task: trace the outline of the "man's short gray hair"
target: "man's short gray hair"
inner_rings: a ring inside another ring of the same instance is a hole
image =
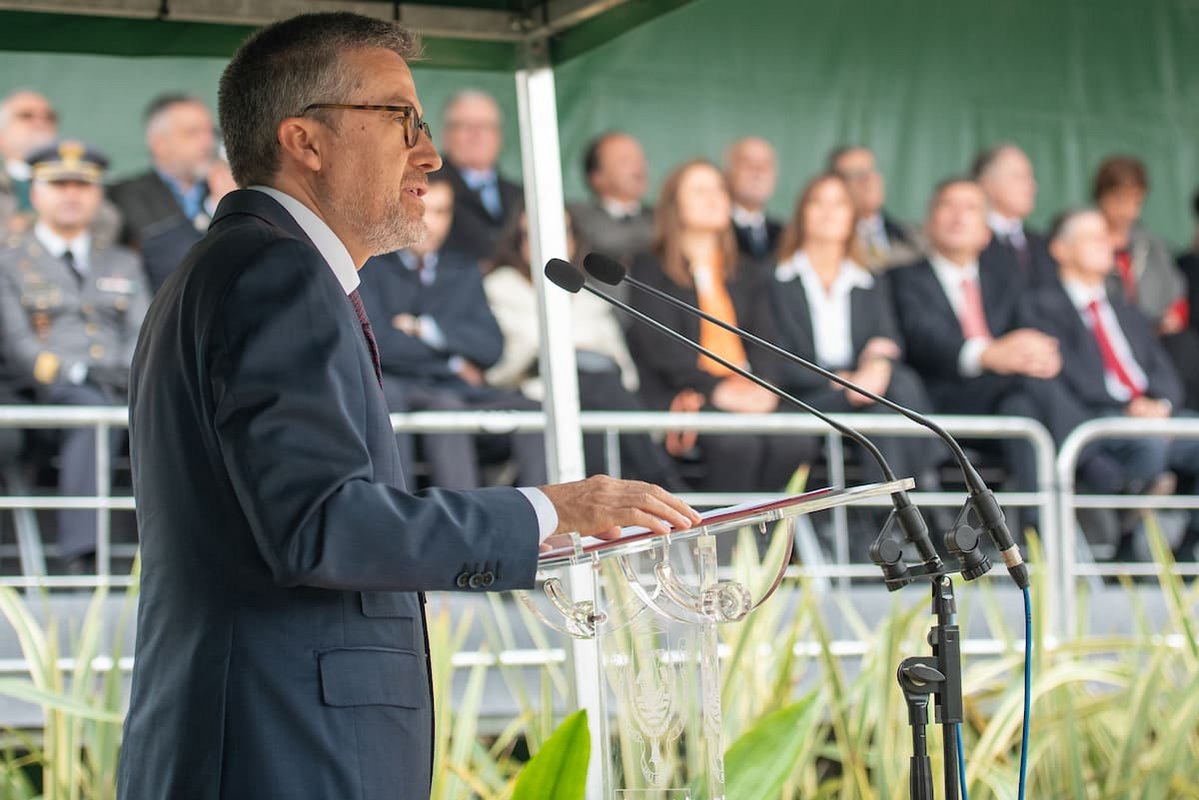
[[[253,35],[241,46],[221,76],[218,101],[219,118],[234,178],[241,187],[269,182],[278,171],[280,158],[277,130],[282,120],[297,115],[310,104],[350,102],[352,93],[363,77],[345,68],[341,58],[348,52],[368,48],[390,49],[407,62],[421,58],[421,46],[417,36],[395,23],[345,12],[302,15],[267,26]]]
[[[497,116],[502,122],[502,113],[499,104],[492,95],[482,90],[473,88],[469,88],[455,91],[445,103],[442,109],[441,118],[444,127],[448,127],[453,110],[463,102],[480,101],[488,103],[496,110]]]

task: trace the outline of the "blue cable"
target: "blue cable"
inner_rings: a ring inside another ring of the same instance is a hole
[[[1026,646],[1024,670],[1024,694],[1021,751],[1018,796],[1020,800],[1024,800],[1026,789],[1028,751],[1031,709],[1031,682],[1033,635],[1033,622],[1030,592],[1026,586],[1023,590],[1025,613],[1025,638]]]
[[[968,800],[968,792],[966,780],[966,771],[964,753],[962,745],[961,723],[955,724],[957,744],[959,781],[961,800]]]

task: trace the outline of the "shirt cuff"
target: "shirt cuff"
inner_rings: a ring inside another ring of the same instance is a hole
[[[439,325],[433,317],[426,315],[418,316],[419,330],[419,338],[427,345],[435,350],[442,351],[446,350],[446,338]]]
[[[547,496],[539,489],[531,487],[518,487],[519,491],[528,499],[534,510],[537,518],[539,533],[538,545],[543,542],[558,528],[559,518],[556,509]]]
[[[984,350],[992,343],[991,339],[984,337],[976,337],[966,341],[959,352],[958,364],[960,376],[967,378],[974,378],[982,374],[981,357]]]

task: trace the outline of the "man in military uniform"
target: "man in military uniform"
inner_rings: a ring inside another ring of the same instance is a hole
[[[137,255],[123,248],[96,246],[89,230],[103,199],[102,180],[107,161],[102,155],[78,142],[64,141],[34,152],[29,159],[32,177],[31,202],[37,218],[32,230],[11,238],[0,254],[0,334],[8,370],[28,383],[39,401],[51,404],[89,406],[125,403],[132,352],[149,299]],[[95,430],[87,427],[67,429],[61,433],[60,491],[66,496],[88,496],[96,494]],[[96,513],[91,510],[59,510],[58,538],[64,565],[69,573],[84,574],[93,570],[96,544]]]

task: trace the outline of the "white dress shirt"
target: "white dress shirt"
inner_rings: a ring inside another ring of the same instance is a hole
[[[28,163],[19,159],[11,159],[5,161],[5,169],[11,179],[15,181],[29,181],[32,177],[32,169]]]
[[[636,201],[628,202],[624,202],[608,198],[600,198],[599,204],[610,217],[615,220],[619,220],[629,218],[634,218],[640,215],[642,208],[641,202]]]
[[[69,242],[55,233],[43,223],[39,222],[34,227],[34,236],[47,252],[56,259],[62,259],[69,249],[73,257],[76,271],[81,275],[88,274],[90,267],[90,259],[91,237],[87,232],[82,233]]]
[[[934,251],[929,258],[935,274],[956,316],[960,319],[964,302],[961,286],[962,280],[971,279],[979,285],[981,297],[981,287],[977,259],[963,266],[955,264]],[[966,340],[959,352],[958,364],[960,376],[969,378],[976,377],[982,374],[981,359],[982,353],[993,340],[987,337],[977,337]]]
[[[293,218],[312,242],[334,273],[347,295],[356,290],[360,283],[355,264],[344,244],[322,219],[296,198],[271,187],[253,185],[250,189],[262,192],[276,200]],[[539,530],[539,543],[544,541],[557,528],[559,519],[555,507],[543,492],[533,487],[518,487],[519,491],[528,499],[536,514]]]
[[[1086,327],[1093,332],[1094,321],[1088,307],[1093,301],[1097,303],[1098,314],[1108,339],[1118,359],[1131,381],[1143,391],[1148,387],[1148,378],[1135,357],[1116,315],[1109,302],[1104,284],[1090,287],[1074,281],[1063,281],[1063,286]],[[1123,403],[1131,402],[1132,396],[1130,391],[1113,372],[1105,368],[1104,373],[1105,389],[1112,398]]]
[[[775,269],[776,279],[783,283],[799,278],[805,290],[812,326],[817,364],[828,369],[852,369],[855,365],[855,352],[852,334],[851,292],[857,288],[869,289],[876,283],[872,275],[849,259],[843,260],[836,278],[826,291],[823,283],[804,251],[798,251]]]
[[[765,213],[762,210],[754,211],[749,210],[737,204],[732,204],[731,217],[736,225],[743,228],[756,229],[764,226],[766,221]]]
[[[1026,243],[1026,237],[1023,226],[1023,220],[1016,218],[1008,218],[992,210],[988,214],[988,224],[992,231],[1006,241],[1018,247],[1024,247]]]

